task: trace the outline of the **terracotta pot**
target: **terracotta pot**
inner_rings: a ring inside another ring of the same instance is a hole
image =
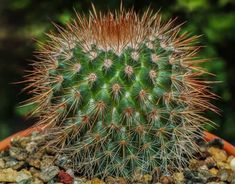
[[[31,127],[25,130],[24,130],[12,135],[0,142],[0,151],[3,150],[7,149],[10,145],[12,138],[17,137],[22,137],[30,135],[33,131],[41,131],[46,127],[40,126],[33,126],[35,127]],[[204,131],[204,139],[209,142],[215,139],[220,139],[223,143],[224,147],[222,148],[229,154],[235,156],[235,148],[234,146],[223,139],[213,134],[206,131]]]

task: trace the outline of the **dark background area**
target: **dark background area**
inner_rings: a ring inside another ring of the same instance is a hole
[[[0,139],[29,126],[33,123],[33,120],[28,120],[25,115],[28,109],[19,107],[20,102],[28,98],[27,94],[20,90],[25,86],[21,84],[12,84],[15,82],[21,81],[26,69],[30,69],[29,62],[34,59],[33,52],[39,44],[34,40],[45,41],[46,38],[45,33],[51,30],[56,30],[51,23],[51,21],[63,26],[74,17],[74,8],[78,12],[88,13],[91,8],[91,2],[93,2],[97,9],[104,11],[117,9],[120,5],[120,1],[116,0],[97,0],[93,1],[87,0],[9,0],[0,0]],[[217,75],[211,79],[222,82],[212,85],[212,90],[222,98],[214,102],[221,110],[221,116],[207,112],[207,116],[219,125],[217,129],[210,129],[218,135],[231,141],[235,141],[235,0],[138,0],[123,0],[123,4],[125,8],[129,8],[133,7],[137,12],[143,12],[149,5],[155,11],[161,10],[164,19],[179,17],[176,22],[180,23],[185,22],[183,29],[191,32],[192,34],[203,35],[200,39],[200,44],[205,46],[201,52],[201,56],[205,58],[210,58],[210,62],[205,65],[209,72]]]

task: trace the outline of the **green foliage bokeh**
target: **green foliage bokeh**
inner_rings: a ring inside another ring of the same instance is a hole
[[[14,132],[24,128],[33,123],[33,120],[27,120],[25,117],[27,113],[32,107],[19,108],[19,103],[29,97],[23,92],[20,92],[24,85],[20,84],[15,85],[14,82],[21,81],[24,74],[24,70],[31,68],[29,64],[33,58],[33,51],[39,46],[35,39],[44,42],[46,38],[45,33],[55,29],[51,23],[52,22],[63,26],[75,16],[74,9],[79,12],[89,13],[92,3],[101,11],[113,10],[119,8],[121,0],[98,0],[94,1],[88,0],[49,0],[51,1],[43,0],[39,1],[33,0],[0,0],[0,99],[0,139],[5,137]],[[235,58],[235,54],[233,46],[235,45],[235,2],[231,0],[156,0],[158,1],[150,0],[143,1],[133,0],[123,0],[123,6],[127,8],[133,8],[137,11],[142,12],[149,6],[155,11],[161,10],[164,19],[179,17],[176,22],[179,23],[185,22],[182,29],[192,33],[192,35],[202,35],[200,39],[200,44],[204,46],[200,54],[201,58],[209,58],[210,62],[204,64],[208,71],[216,75],[206,77],[219,82],[211,86],[212,90],[222,98],[214,102],[221,110],[221,115],[217,115],[208,113],[208,116],[219,125],[216,133],[223,137],[235,141],[235,113],[233,113],[235,106],[235,66],[234,62]]]

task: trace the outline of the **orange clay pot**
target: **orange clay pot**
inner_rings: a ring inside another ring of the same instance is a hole
[[[36,127],[31,127],[25,130],[19,132],[15,134],[14,134],[0,142],[0,151],[7,149],[10,145],[11,140],[15,137],[22,137],[30,135],[33,131],[41,131],[46,127],[40,126],[34,126]],[[221,138],[213,134],[206,131],[204,131],[204,139],[209,142],[210,141],[215,140],[213,139],[218,139],[222,140],[223,145],[223,149],[229,154],[235,156],[235,146],[234,146]]]

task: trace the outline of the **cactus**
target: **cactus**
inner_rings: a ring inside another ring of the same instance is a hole
[[[53,140],[49,141],[48,145],[53,146],[58,149],[58,153],[66,155],[73,163],[74,168],[89,177],[113,175],[128,177],[135,172],[148,173],[159,167],[163,173],[168,174],[170,170],[185,167],[188,160],[198,148],[194,140],[202,137],[203,125],[213,123],[202,114],[207,110],[217,111],[216,107],[208,101],[216,97],[209,89],[209,81],[205,81],[202,76],[207,73],[199,64],[208,61],[197,56],[200,47],[194,44],[199,36],[191,36],[187,33],[181,33],[180,26],[174,26],[175,19],[164,23],[159,14],[148,9],[141,16],[132,10],[127,11],[122,8],[115,13],[109,12],[105,14],[99,13],[93,8],[88,17],[77,13],[75,19],[64,28],[57,26],[58,34],[48,33],[49,41],[42,45],[33,66],[25,81],[29,83],[26,88],[33,97],[26,102],[30,104],[38,104],[32,114],[38,117],[38,124],[45,127],[44,134],[54,136]]]

